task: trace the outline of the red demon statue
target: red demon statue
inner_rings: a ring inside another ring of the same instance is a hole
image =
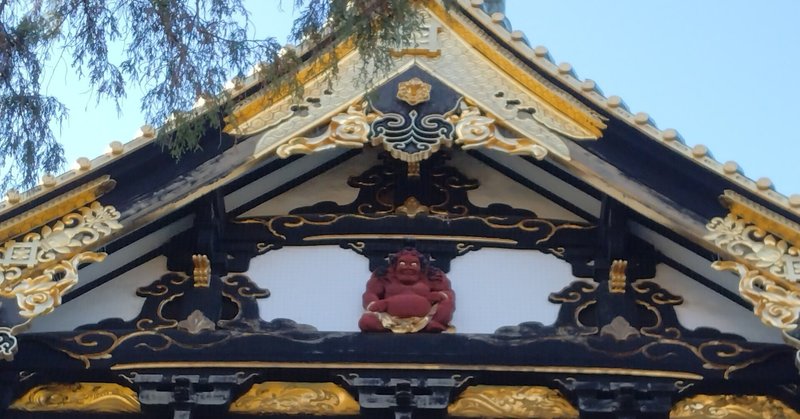
[[[382,332],[391,331],[396,333],[431,332],[442,332],[449,329],[455,306],[455,296],[449,280],[441,270],[431,265],[429,258],[413,248],[406,248],[390,256],[388,266],[376,270],[367,283],[363,299],[364,313],[359,322],[360,330],[367,332]]]

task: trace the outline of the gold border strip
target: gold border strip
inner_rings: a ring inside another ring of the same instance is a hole
[[[480,365],[419,363],[415,364],[395,363],[368,363],[348,362],[330,363],[308,362],[225,361],[194,362],[190,361],[177,361],[175,362],[152,362],[124,363],[112,365],[109,370],[124,370],[174,368],[244,368],[315,369],[319,368],[338,369],[367,369],[372,370],[381,369],[416,370],[452,370],[518,372],[551,373],[601,375],[617,375],[668,378],[695,380],[704,380],[703,376],[698,374],[686,372],[621,368],[597,367],[534,366],[520,365]]]
[[[729,209],[732,214],[739,216],[748,222],[777,235],[791,243],[800,243],[800,224],[797,223],[767,208],[762,205],[752,201],[737,193],[731,190],[725,190],[723,195],[719,197],[721,203]]]
[[[493,238],[478,236],[453,236],[431,235],[388,234],[343,234],[341,235],[316,235],[304,237],[303,241],[328,240],[371,240],[394,239],[400,239],[431,240],[454,241],[460,242],[465,241],[513,245],[517,245],[518,241],[511,239]]]
[[[232,112],[231,116],[226,118],[226,125],[223,132],[229,133],[233,131],[236,126],[243,124],[279,101],[292,94],[291,84],[287,81],[282,81],[274,85],[267,85],[265,90],[253,99]],[[337,56],[340,62],[347,55],[355,50],[355,44],[352,39],[348,39],[335,46],[333,50],[323,54],[301,68],[294,77],[298,85],[304,85],[325,72],[330,66],[331,61]]]
[[[72,211],[82,207],[94,201],[111,190],[117,185],[107,174],[64,193],[21,214],[0,223],[0,242],[4,242],[14,237],[18,236]]]

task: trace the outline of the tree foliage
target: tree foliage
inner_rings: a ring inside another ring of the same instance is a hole
[[[56,173],[64,167],[63,149],[53,133],[68,116],[68,110],[58,99],[43,92],[42,83],[46,76],[46,63],[56,55],[67,57],[74,73],[88,81],[98,101],[110,101],[118,106],[133,84],[145,91],[141,106],[145,119],[156,126],[171,118],[175,129],[163,139],[165,148],[176,157],[197,147],[201,127],[218,126],[230,102],[220,87],[232,76],[243,76],[258,62],[262,82],[267,83],[290,75],[302,61],[273,38],[251,39],[252,23],[243,0],[0,0],[0,166],[4,167],[0,188],[34,186],[42,173]],[[360,54],[377,65],[363,72],[363,80],[368,83],[373,71],[381,71],[392,65],[387,49],[411,40],[424,22],[413,0],[295,0],[293,5],[298,15],[290,36],[290,42],[315,44],[317,53],[342,39],[352,39]],[[207,111],[200,116],[187,112],[198,98],[204,98]],[[338,57],[333,57],[330,74],[334,76]]]

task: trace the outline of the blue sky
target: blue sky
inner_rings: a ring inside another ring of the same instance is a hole
[[[647,112],[660,128],[676,128],[689,145],[706,144],[718,161],[737,161],[750,178],[770,177],[783,194],[800,193],[800,179],[796,176],[800,155],[800,131],[789,122],[800,120],[800,26],[795,22],[800,14],[800,0],[772,0],[761,2],[738,0],[651,0],[646,2],[629,0],[600,1],[584,0],[508,0],[507,13],[514,28],[524,31],[532,46],[545,45],[557,62],[571,62],[579,77],[595,80],[606,95],[620,95],[633,112]],[[104,152],[108,143],[117,140],[125,142],[132,138],[143,121],[139,107],[139,95],[135,88],[130,89],[128,98],[123,104],[123,115],[118,118],[112,103],[102,103],[97,107],[86,86],[73,79],[67,65],[60,65],[47,83],[48,91],[61,97],[70,109],[70,118],[58,136],[64,144],[69,164],[82,155],[92,158]],[[277,0],[250,0],[258,35],[285,39],[291,20],[291,2],[283,1],[285,11],[279,11]]]

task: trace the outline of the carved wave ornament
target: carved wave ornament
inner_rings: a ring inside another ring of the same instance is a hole
[[[32,412],[43,412],[66,411],[93,413],[140,413],[140,405],[137,394],[129,388],[114,383],[88,383],[60,384],[51,384],[34,387],[8,407],[13,410]]]
[[[409,110],[400,112],[382,112],[363,99],[350,106],[347,111],[333,116],[323,132],[313,137],[293,137],[276,148],[277,157],[284,158],[297,154],[307,154],[337,148],[362,148],[367,144],[382,147],[397,159],[413,165],[427,159],[443,147],[450,148],[455,144],[466,150],[482,148],[495,150],[514,155],[528,155],[540,160],[545,158],[550,150],[534,138],[512,137],[506,136],[496,120],[462,97],[458,100],[454,109],[443,113],[424,113],[415,106],[429,101],[432,87],[417,77],[398,83],[397,99],[413,107]],[[559,150],[557,154],[563,155],[565,150]]]
[[[470,417],[539,418],[575,418],[579,416],[578,412],[559,391],[545,387],[523,386],[500,386],[478,385],[467,388],[448,409],[448,415],[459,417]]]
[[[16,300],[17,310],[10,318],[0,319],[0,359],[11,360],[17,349],[17,341],[14,335],[25,329],[32,319],[50,313],[61,304],[62,297],[78,283],[78,269],[80,265],[102,261],[107,254],[88,250],[123,226],[119,223],[120,213],[112,206],[105,206],[96,201],[89,203],[84,202],[90,198],[95,198],[113,188],[113,180],[103,177],[66,193],[61,196],[27,212],[14,219],[32,228],[36,224],[45,222],[53,216],[53,207],[60,209],[71,207],[71,212],[48,225],[44,225],[38,232],[30,232],[6,241],[0,248],[0,299]]]
[[[733,272],[739,276],[739,291],[742,297],[753,304],[753,312],[766,324],[788,332],[796,329],[800,313],[800,271],[800,250],[782,237],[794,230],[794,223],[762,207],[731,191],[726,191],[721,200],[730,208],[731,212],[724,217],[715,217],[707,225],[708,234],[704,237],[733,260],[713,262],[712,267],[717,270]]]
[[[739,419],[754,418],[800,418],[799,414],[780,401],[766,396],[744,395],[697,395],[677,402],[670,412],[670,418],[734,418]]]
[[[285,382],[265,382],[254,385],[243,395],[231,404],[230,409],[232,413],[301,415],[358,415],[360,410],[358,402],[346,391],[333,383]]]

